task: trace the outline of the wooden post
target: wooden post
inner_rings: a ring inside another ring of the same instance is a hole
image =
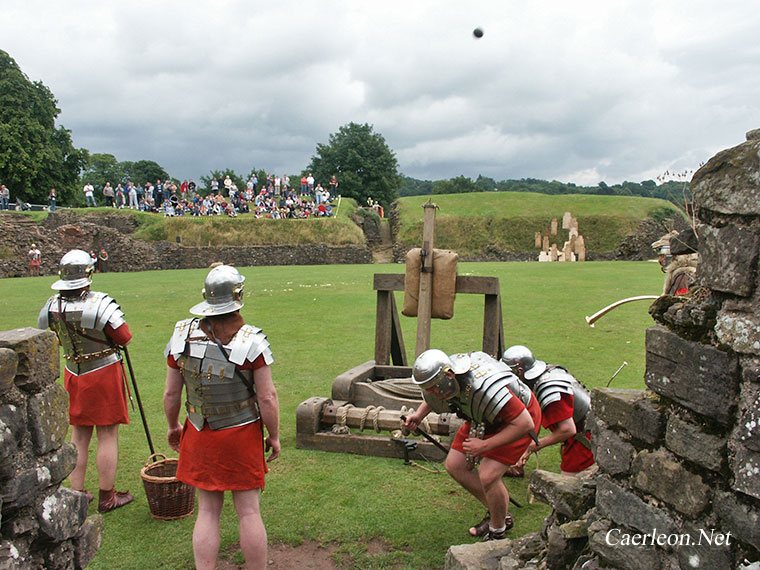
[[[417,331],[415,353],[415,358],[430,347],[430,339],[432,304],[433,256],[435,216],[436,205],[429,201],[423,205],[424,215],[422,257],[418,302]]]

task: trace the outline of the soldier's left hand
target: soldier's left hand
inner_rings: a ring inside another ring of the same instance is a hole
[[[485,440],[474,438],[466,438],[463,443],[463,448],[466,452],[472,456],[479,456],[487,451],[487,444]]]

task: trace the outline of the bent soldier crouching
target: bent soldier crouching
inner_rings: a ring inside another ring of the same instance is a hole
[[[540,426],[541,416],[540,407],[528,388],[501,362],[482,352],[448,356],[440,350],[430,349],[419,355],[413,364],[413,381],[422,388],[424,401],[416,411],[408,417],[403,426],[413,431],[430,412],[454,412],[467,420],[457,433],[446,459],[446,471],[489,510],[485,518],[470,529],[471,536],[481,536],[486,540],[502,539],[514,524],[508,512],[509,493],[502,479],[508,468],[516,464],[535,435],[535,426]]]
[[[535,393],[542,410],[542,425],[551,432],[536,442],[532,442],[521,459],[521,464],[525,463],[530,454],[540,449],[557,443],[561,443],[561,463],[560,467],[562,474],[583,478],[591,476],[597,469],[590,443],[590,434],[584,425],[591,407],[590,395],[586,389],[563,367],[546,363],[536,359],[527,347],[515,344],[504,352],[502,359],[523,382]]]
[[[171,447],[180,452],[176,478],[199,489],[198,515],[193,534],[194,557],[197,569],[215,569],[220,541],[219,523],[226,490],[232,491],[234,506],[239,518],[240,545],[248,568],[266,567],[267,539],[259,508],[259,495],[265,484],[266,462],[275,459],[280,453],[278,400],[270,369],[273,359],[266,337],[259,328],[245,324],[241,315],[244,277],[234,267],[221,265],[211,270],[205,280],[204,301],[189,310],[203,319],[191,318],[177,322],[165,352],[168,366],[164,396],[164,408],[169,427],[168,440]],[[186,389],[187,418],[183,426],[178,422],[183,385]],[[272,452],[265,461],[265,448]]]
[[[131,502],[133,498],[129,491],[117,492],[114,488],[118,458],[118,426],[129,423],[127,404],[126,381],[119,347],[128,344],[132,337],[120,307],[114,299],[104,293],[90,291],[91,277],[94,267],[90,254],[81,250],[72,250],[64,255],[60,262],[60,279],[50,287],[60,292],[48,300],[39,314],[38,328],[51,328],[56,334],[63,348],[65,361],[64,386],[69,394],[69,414],[72,427],[72,440],[78,452],[77,463],[70,475],[72,488],[84,492],[90,501],[94,497],[84,489],[89,447],[94,429],[97,428],[97,468],[100,491],[98,508],[99,512],[108,512]]]

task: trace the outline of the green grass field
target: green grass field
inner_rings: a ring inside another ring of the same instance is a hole
[[[272,372],[280,396],[283,453],[271,467],[261,505],[270,543],[298,544],[305,539],[341,545],[344,568],[441,568],[449,545],[470,542],[466,528],[481,518],[483,509],[445,474],[433,474],[404,465],[402,461],[295,449],[295,414],[298,404],[312,396],[329,397],[333,377],[373,357],[375,296],[371,286],[373,273],[404,272],[401,265],[252,267],[240,269],[247,279],[243,317],[266,331],[276,359]],[[460,263],[459,274],[500,277],[506,344],[522,343],[531,347],[539,358],[564,365],[589,387],[603,386],[623,361],[629,362],[612,384],[621,388],[644,388],[644,330],[652,324],[645,302],[627,304],[606,316],[592,330],[583,317],[622,297],[660,292],[663,277],[655,263],[602,262],[581,264],[496,263]],[[134,337],[129,349],[156,449],[168,454],[162,396],[165,368],[163,350],[176,320],[189,316],[188,308],[201,300],[200,292],[207,270],[191,270],[96,275],[93,288],[109,292],[122,305]],[[136,502],[105,516],[106,528],[102,548],[89,568],[97,570],[119,568],[187,568],[192,566],[191,536],[194,517],[172,522],[151,520],[139,472],[150,454],[137,411],[132,413],[132,425],[122,427],[118,487],[133,490]],[[3,279],[0,306],[0,330],[36,325],[38,310],[52,292],[49,287],[55,277]],[[483,298],[467,294],[456,299],[454,319],[432,322],[432,346],[451,352],[481,348]],[[538,503],[527,505],[527,479],[506,481],[513,495],[526,506],[512,509],[515,522],[512,538],[538,529],[549,508]],[[236,518],[229,497],[223,514],[222,549],[237,541]],[[408,354],[411,360],[417,321],[401,317]],[[541,452],[540,467],[557,470],[558,449]],[[388,552],[374,557],[367,553],[367,542],[383,536]],[[86,487],[98,489],[92,446]],[[536,467],[531,459],[528,472]]]
[[[521,252],[535,252],[537,258],[538,252],[534,240],[536,232],[546,232],[553,218],[557,218],[561,225],[563,214],[569,212],[578,219],[579,231],[585,240],[587,251],[600,255],[613,253],[624,236],[634,232],[641,221],[653,215],[669,210],[676,214],[675,206],[663,200],[639,197],[576,195],[551,195],[525,192],[482,192],[478,193],[438,195],[432,196],[432,200],[439,208],[436,215],[435,244],[438,248],[456,250],[461,256],[481,256],[494,249]],[[396,239],[408,248],[418,246],[422,228],[423,210],[422,205],[431,197],[425,196],[402,197],[398,202],[401,225]],[[551,241],[561,248],[568,235],[567,230],[561,230]]]

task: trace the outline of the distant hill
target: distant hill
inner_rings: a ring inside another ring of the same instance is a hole
[[[475,192],[469,193],[405,197],[398,200],[394,217],[394,232],[397,253],[419,246],[422,238],[423,204],[430,198],[439,208],[436,216],[435,247],[456,250],[462,259],[536,259],[539,251],[535,246],[535,232],[543,232],[550,226],[552,218],[557,218],[560,223],[565,212],[569,212],[578,219],[579,231],[584,238],[590,259],[614,259],[616,250],[623,238],[636,232],[641,223],[648,219],[663,223],[663,234],[666,230],[666,220],[683,216],[672,204],[660,199],[625,196],[571,195],[552,195],[528,192]],[[561,228],[553,240],[561,248],[569,233]]]

